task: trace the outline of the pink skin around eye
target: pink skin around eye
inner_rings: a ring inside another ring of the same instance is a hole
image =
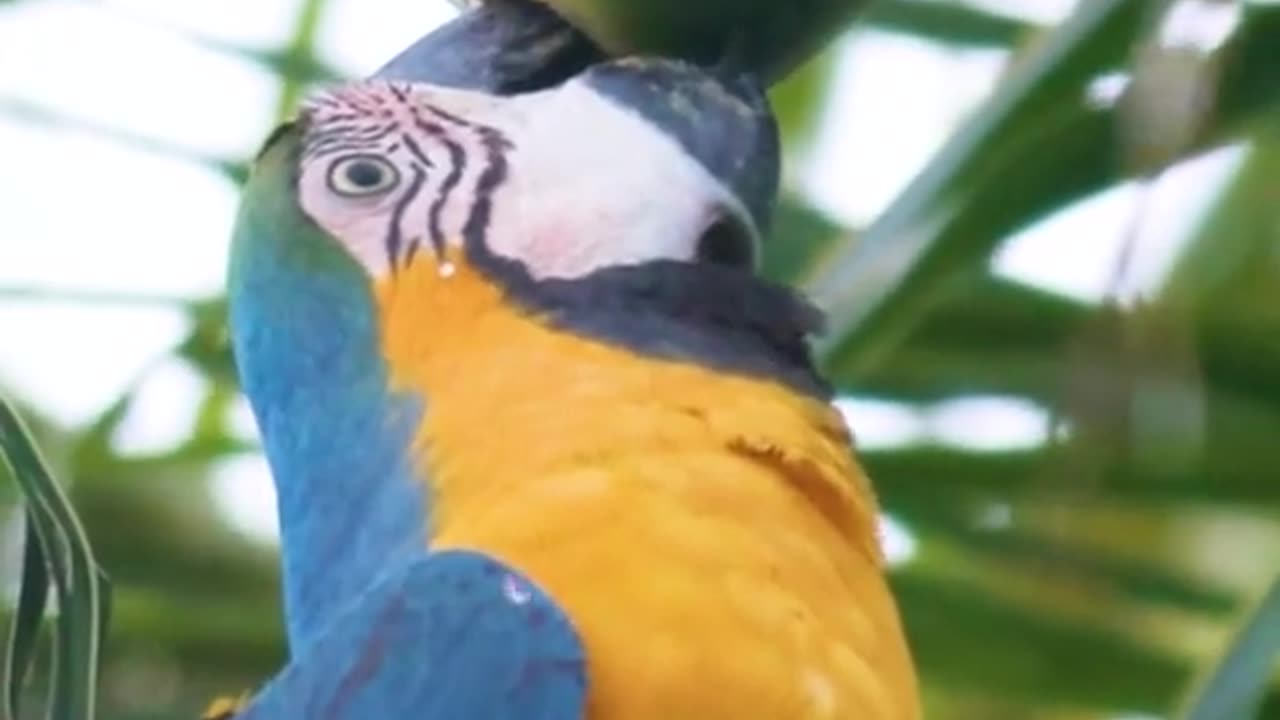
[[[341,239],[343,246],[377,277],[390,269],[385,246],[387,218],[398,194],[393,192],[364,199],[353,199],[336,195],[328,188],[328,173],[333,159],[321,159],[305,166],[299,180],[299,198],[306,213],[332,236]]]
[[[570,86],[563,90],[519,98],[502,98],[439,88],[373,85],[350,88],[351,100],[340,91],[323,96],[312,105],[314,134],[329,133],[329,146],[350,148],[377,135],[378,154],[397,167],[400,183],[382,196],[364,199],[338,196],[329,189],[327,176],[334,154],[309,158],[298,184],[303,209],[333,236],[376,278],[390,272],[389,248],[399,247],[397,263],[414,238],[435,228],[448,243],[458,243],[471,215],[492,148],[477,127],[503,135],[506,169],[502,185],[485,190],[493,194],[485,241],[491,251],[524,264],[538,278],[576,278],[600,269],[658,259],[689,260],[695,255],[699,235],[724,206],[724,190],[662,133],[587,90]],[[390,228],[398,222],[399,242],[388,242]],[[465,160],[460,174],[452,173],[458,154]],[[347,136],[353,112],[362,123]],[[382,136],[378,128],[389,122],[396,128]]]

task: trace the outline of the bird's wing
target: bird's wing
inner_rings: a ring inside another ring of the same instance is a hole
[[[584,651],[571,622],[549,597],[526,578],[488,556],[466,551],[429,553],[383,579],[292,661],[243,711],[235,715],[236,720],[364,720],[378,718],[416,718],[420,720],[580,720],[584,713],[586,686]]]

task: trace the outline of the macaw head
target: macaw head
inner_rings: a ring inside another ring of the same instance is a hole
[[[288,194],[306,224],[344,252],[371,280],[382,278],[429,252],[441,258],[456,248],[516,263],[533,278],[579,278],[604,268],[663,260],[715,263],[750,270],[776,193],[778,164],[776,131],[761,91],[748,77],[722,77],[683,62],[635,58],[593,65],[553,87],[506,95],[483,89],[451,87],[411,78],[404,70],[322,92],[306,102],[297,120],[283,128],[268,145],[249,189]]]
[[[624,294],[667,304],[667,310],[697,314],[704,299],[716,298],[708,323],[737,327],[742,338],[771,323],[781,329],[770,337],[743,340],[804,358],[799,375],[810,382],[803,336],[813,327],[810,309],[780,289],[759,287],[751,272],[779,183],[777,128],[760,86],[747,74],[641,57],[604,62],[587,40],[535,3],[487,3],[406,51],[372,79],[317,93],[267,141],[248,181],[237,226],[229,285],[233,345],[245,390],[255,411],[278,488],[285,554],[286,595],[294,643],[318,625],[327,608],[366,583],[375,561],[386,562],[388,545],[412,545],[423,533],[423,503],[404,452],[431,396],[396,391],[384,352],[387,331],[378,289],[428,266],[443,277],[464,264],[499,280],[505,291],[554,316],[566,298],[583,307]],[[750,356],[684,327],[637,328],[614,317],[584,318],[597,332],[668,355],[688,351],[725,357]],[[439,318],[414,316],[411,332],[429,336]],[[347,569],[335,584],[333,566]],[[765,306],[769,317],[749,316]]]
[[[594,66],[560,86],[510,97],[404,81],[367,81],[339,87],[310,99],[296,125],[278,138],[268,152],[277,172],[289,171],[300,211],[376,280],[408,265],[422,252],[444,257],[452,248],[492,255],[518,264],[534,278],[580,278],[603,268],[662,260],[721,263],[750,270],[775,184],[772,132],[758,106],[696,67],[669,61],[630,59]]]

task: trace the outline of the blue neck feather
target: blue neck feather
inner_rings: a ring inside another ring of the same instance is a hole
[[[282,547],[285,604],[289,642],[295,656],[324,630],[330,619],[372,585],[379,574],[423,549],[428,535],[428,505],[408,451],[424,410],[420,398],[391,392],[379,342],[376,309],[367,277],[342,249],[300,215],[281,177],[269,172],[260,174],[250,185],[237,229],[229,290],[232,339],[242,384],[254,410],[277,488]]]

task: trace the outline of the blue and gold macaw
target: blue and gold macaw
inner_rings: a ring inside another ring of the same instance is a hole
[[[249,180],[237,227],[230,280],[233,345],[278,488],[290,665],[236,717],[587,720],[799,720],[919,717],[914,674],[877,542],[877,506],[806,344],[821,317],[807,302],[753,275],[755,248],[778,187],[777,130],[760,88],[743,74],[657,59],[605,60],[576,32],[539,8],[493,3],[422,41],[373,79],[321,92],[267,142]]]

